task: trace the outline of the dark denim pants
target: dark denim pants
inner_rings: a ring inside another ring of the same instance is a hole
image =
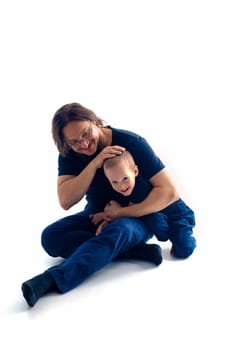
[[[65,258],[61,263],[52,267],[47,270],[53,277],[60,292],[63,293],[68,291],[77,286],[94,273],[101,269],[116,258],[120,254],[128,250],[139,243],[149,240],[153,235],[149,232],[144,224],[140,219],[132,218],[122,218],[111,222],[104,227],[100,235],[95,235],[96,228],[92,223],[88,216],[88,212],[84,211],[83,212],[63,218],[45,228],[42,234],[42,245],[48,254],[55,257],[58,256]]]
[[[146,216],[142,217],[142,220],[150,231],[153,232],[156,237],[159,241],[165,241],[170,240],[172,244],[172,251],[175,256],[181,258],[186,258],[191,255],[196,247],[196,240],[193,235],[193,229],[195,225],[195,216],[193,210],[188,207],[182,199],[180,199],[173,203],[163,210]]]

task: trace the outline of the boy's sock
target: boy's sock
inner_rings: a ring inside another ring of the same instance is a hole
[[[146,261],[154,263],[157,266],[161,264],[163,259],[162,258],[162,253],[161,248],[160,246],[156,244],[152,244],[140,243],[129,250],[121,254],[117,257],[118,260],[125,259],[133,259]]]
[[[54,280],[51,274],[47,272],[43,272],[45,273],[40,274],[29,280],[24,282],[21,287],[23,295],[29,306],[34,306],[34,305],[38,300],[41,297],[47,293],[51,291],[57,291],[56,285]]]

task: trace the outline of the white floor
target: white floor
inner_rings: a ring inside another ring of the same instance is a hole
[[[233,87],[232,12],[230,1],[129,1],[37,1],[12,1],[0,5],[1,61],[1,135],[0,139],[1,159],[1,287],[0,310],[1,330],[0,347],[7,350],[17,347],[27,350],[34,348],[115,350],[113,349],[209,349],[213,347],[226,350],[233,348],[232,332],[233,296],[232,279],[232,148]],[[114,126],[135,131],[146,137],[167,166],[183,198],[195,210],[197,222],[195,230],[198,246],[193,256],[183,261],[173,260],[169,254],[170,244],[162,244],[164,261],[157,269],[147,263],[131,262],[113,263],[74,290],[64,295],[50,295],[41,299],[33,308],[28,308],[21,294],[21,283],[58,261],[47,256],[40,246],[40,235],[43,228],[58,218],[80,210],[83,203],[65,213],[59,206],[56,193],[57,153],[51,138],[50,129],[52,114],[64,103],[78,101],[92,109]]]

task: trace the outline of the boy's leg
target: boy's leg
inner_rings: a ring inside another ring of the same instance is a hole
[[[149,214],[145,216],[141,217],[141,218],[143,222],[146,226],[148,230],[154,234],[159,241],[167,241],[169,238],[169,225],[167,217],[164,213],[160,212],[156,212],[156,213]]]
[[[175,257],[182,258],[186,258],[190,256],[193,252],[196,247],[196,240],[193,235],[193,229],[195,225],[195,217],[194,213],[182,200],[178,200],[178,201],[174,203],[164,210],[168,217],[170,226],[170,239],[172,243],[172,247],[171,252]]]

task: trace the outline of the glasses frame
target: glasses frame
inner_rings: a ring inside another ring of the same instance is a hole
[[[80,147],[81,146],[83,142],[87,141],[89,139],[93,132],[93,128],[92,123],[90,120],[90,124],[87,130],[84,131],[81,137],[81,138],[74,139],[70,141],[66,141],[67,145],[71,148],[78,146]]]

